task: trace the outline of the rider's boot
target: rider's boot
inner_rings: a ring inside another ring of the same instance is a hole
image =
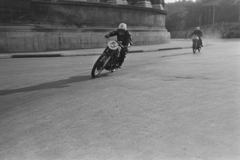
[[[120,64],[116,67],[120,69],[121,67],[122,69],[122,64]]]
[[[201,38],[200,43],[201,47],[203,47],[203,43]]]
[[[124,57],[122,61],[121,59],[117,67],[118,68],[122,68],[122,65],[124,61]]]

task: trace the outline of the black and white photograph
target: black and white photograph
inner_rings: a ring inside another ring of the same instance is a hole
[[[0,160],[240,160],[240,0],[0,0]]]

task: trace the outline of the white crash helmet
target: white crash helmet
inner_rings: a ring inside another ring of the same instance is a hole
[[[118,28],[126,31],[127,29],[127,25],[124,23],[120,23]]]

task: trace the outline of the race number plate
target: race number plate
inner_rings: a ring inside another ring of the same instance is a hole
[[[115,41],[109,41],[107,45],[108,45],[108,46],[111,50],[115,50],[118,49],[118,43]]]
[[[196,40],[200,39],[195,35],[193,35],[192,39],[198,39]]]

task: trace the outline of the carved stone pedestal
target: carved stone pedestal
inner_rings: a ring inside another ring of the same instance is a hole
[[[152,8],[152,5],[150,1],[148,0],[140,0],[134,5],[140,7]]]
[[[152,4],[153,8],[157,9],[164,10],[164,0],[152,0]]]
[[[91,2],[98,3],[101,1],[97,0],[87,0],[87,2]]]
[[[129,3],[125,0],[108,0],[107,3],[110,4],[114,4],[127,5]]]
[[[152,7],[156,9],[164,10],[164,6],[163,8],[162,4],[153,4]]]

